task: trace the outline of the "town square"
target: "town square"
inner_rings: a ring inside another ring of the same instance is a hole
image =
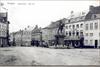
[[[0,65],[100,65],[100,18],[100,8],[99,1],[8,1],[10,0],[5,1],[1,0],[0,5]]]

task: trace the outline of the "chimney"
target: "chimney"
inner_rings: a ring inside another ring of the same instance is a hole
[[[71,11],[71,14],[75,13],[73,12],[75,11]]]
[[[0,6],[3,6],[4,4],[5,3],[0,3]]]

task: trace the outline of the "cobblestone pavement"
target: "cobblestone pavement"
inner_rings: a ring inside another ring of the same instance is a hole
[[[4,48],[0,48],[0,65],[100,65],[100,49],[52,49],[48,48],[34,47],[8,47]]]

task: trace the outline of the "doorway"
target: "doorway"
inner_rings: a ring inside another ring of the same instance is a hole
[[[98,40],[95,40],[95,48],[97,48],[98,44]]]

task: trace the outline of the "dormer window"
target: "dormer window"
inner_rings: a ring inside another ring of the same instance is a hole
[[[94,19],[98,16],[94,15]]]
[[[67,21],[70,23],[70,20]]]

